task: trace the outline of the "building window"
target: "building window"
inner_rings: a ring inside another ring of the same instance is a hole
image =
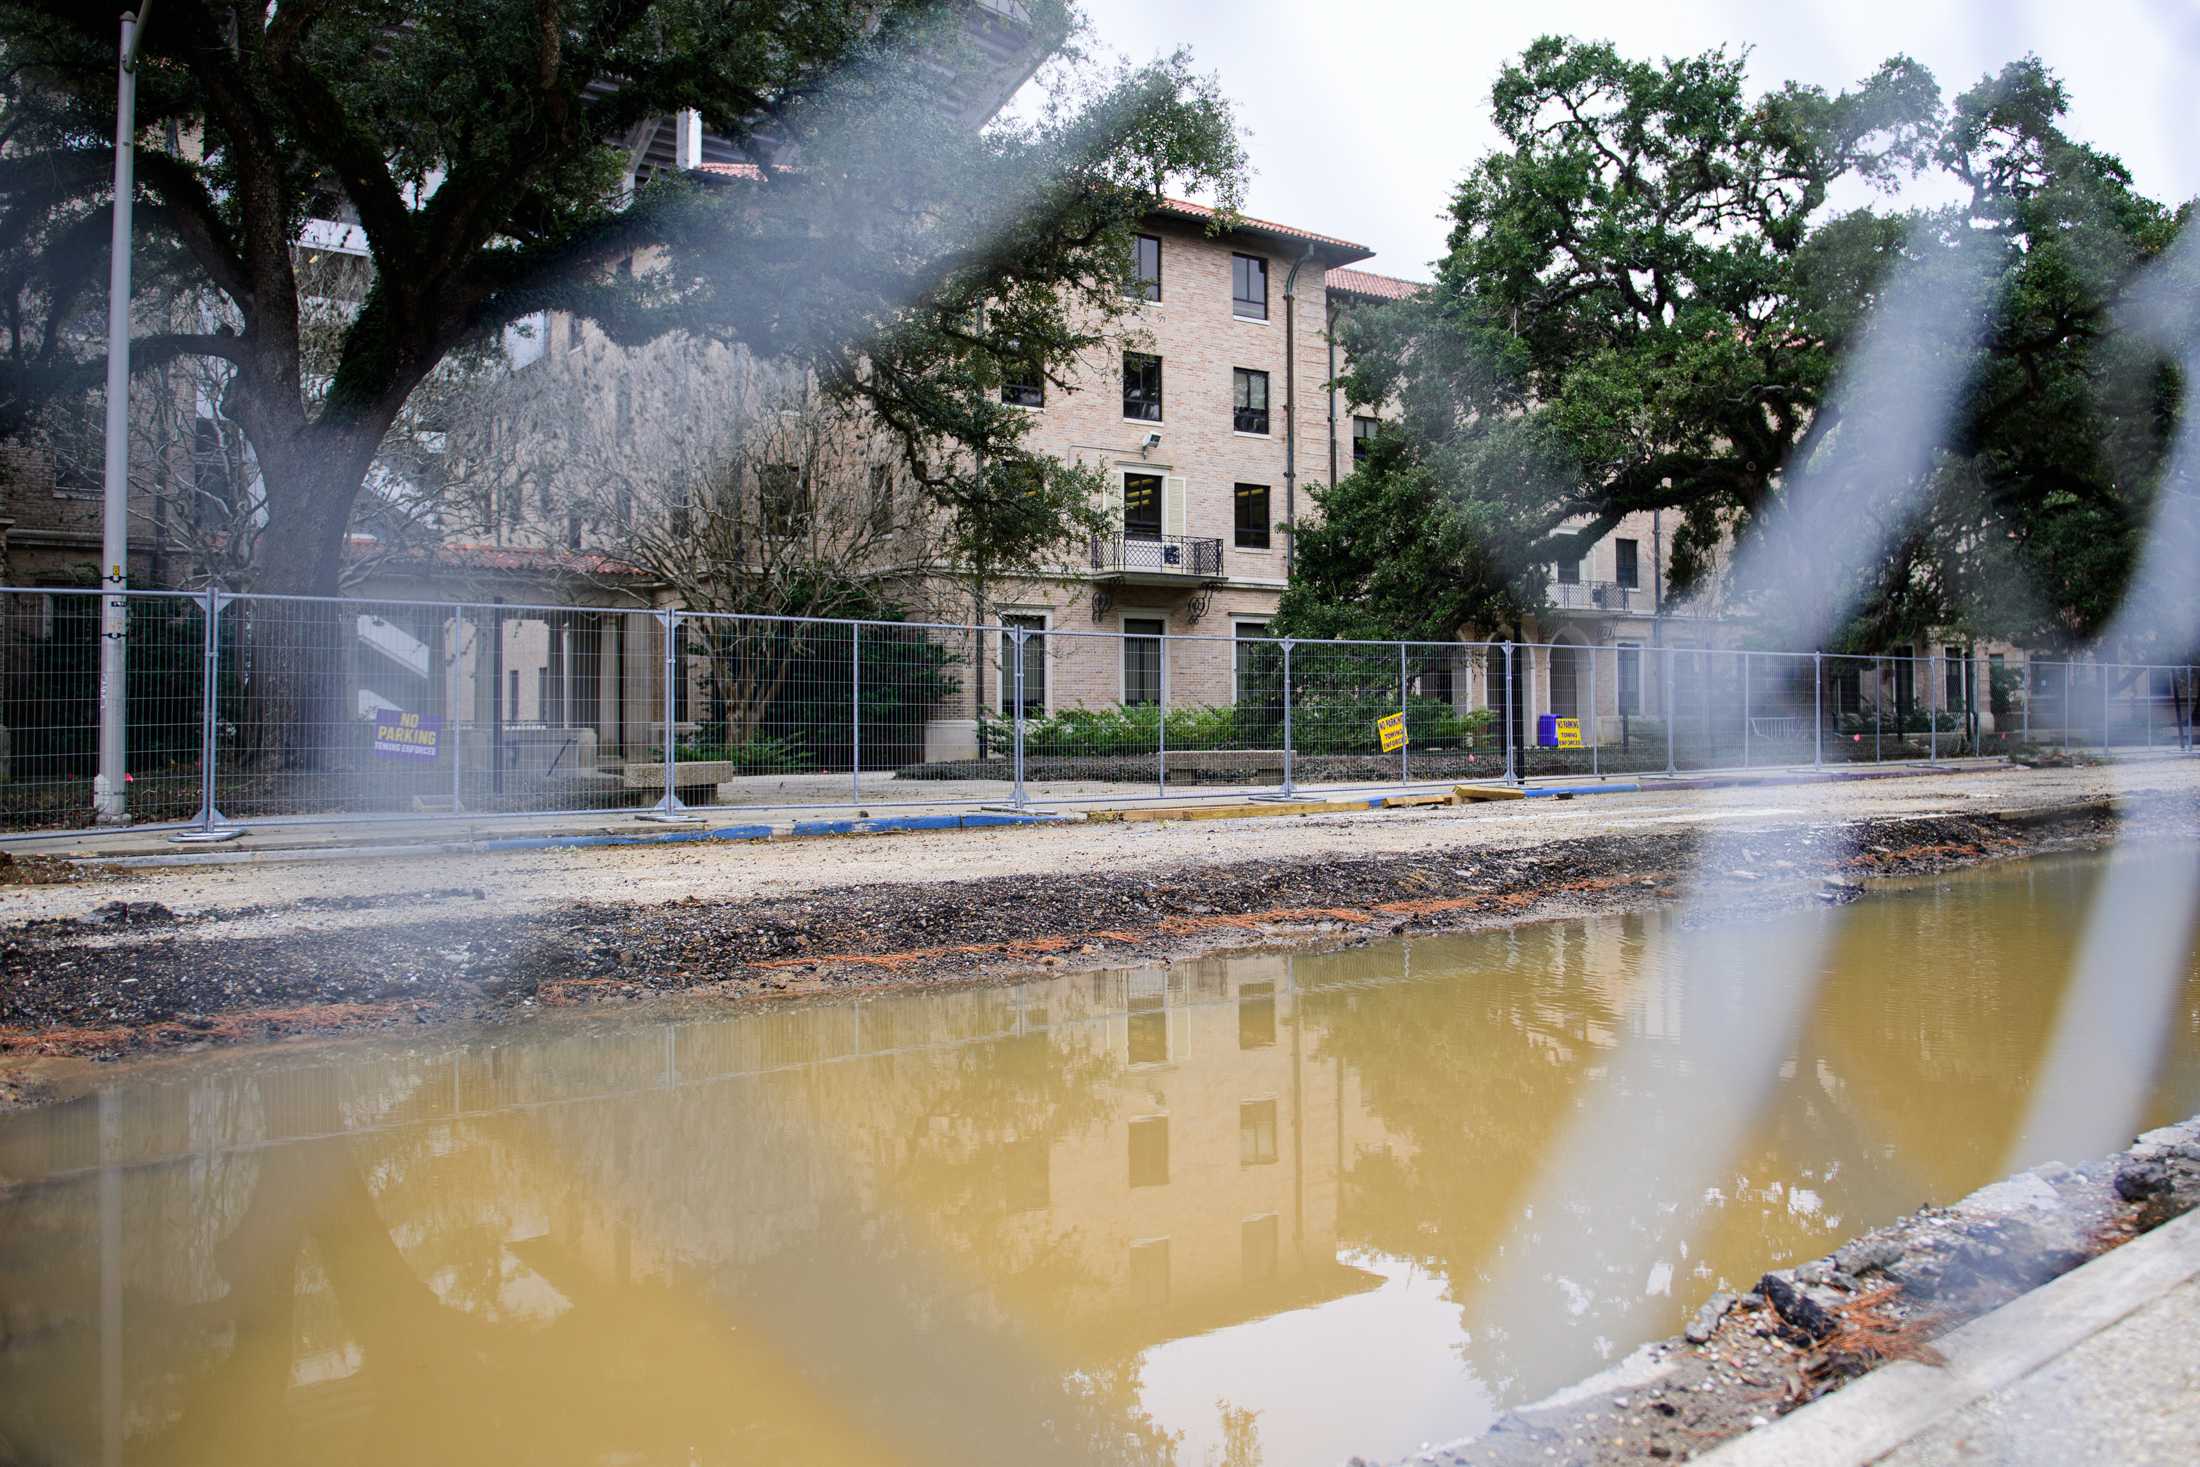
[[[1125,618],[1123,622],[1123,701],[1126,706],[1159,705],[1162,697],[1162,639],[1166,625],[1161,619]]]
[[[1023,642],[1023,685],[1020,712],[1026,718],[1045,717],[1047,707],[1045,637],[1047,618],[1044,614],[1012,613],[1001,616],[1000,653],[998,660],[998,704],[1005,714],[1016,708],[1014,643],[1008,629],[1023,629],[1028,633]]]
[[[583,344],[583,330],[584,324],[578,317],[568,317],[566,324],[566,336],[565,349],[569,354],[578,351]]]
[[[1169,1242],[1166,1238],[1133,1242],[1129,1249],[1129,1292],[1132,1303],[1139,1308],[1154,1311],[1166,1309],[1170,1298],[1170,1269]]]
[[[518,721],[520,717],[520,693],[521,675],[519,669],[508,669],[508,705],[503,714],[506,721]]]
[[[1623,538],[1614,541],[1616,561],[1615,579],[1621,588],[1634,589],[1640,587],[1639,541]]]
[[[1126,419],[1151,422],[1163,422],[1163,391],[1162,359],[1157,356],[1139,353],[1125,353],[1123,360],[1123,414]]]
[[[1004,404],[1030,408],[1043,408],[1045,400],[1045,376],[1035,362],[1024,356],[1013,354],[1003,361],[1003,381],[1000,398]]]
[[[1247,708],[1268,707],[1272,712],[1280,699],[1279,655],[1276,648],[1265,640],[1269,630],[1266,622],[1240,621],[1233,626],[1234,680],[1237,704]]]
[[[1124,514],[1123,529],[1126,537],[1136,539],[1159,540],[1162,529],[1162,501],[1164,490],[1163,475],[1148,473],[1126,473],[1123,478]]]
[[[1232,255],[1233,315],[1245,319],[1268,320],[1267,287],[1267,264],[1265,258],[1243,255]]]
[[[806,492],[799,466],[792,464],[767,464],[759,467],[760,509],[765,534],[780,538],[797,538],[807,533],[809,526],[809,509]]]
[[[1127,1044],[1127,1063],[1133,1066],[1166,1064],[1169,1059],[1169,1038],[1165,978],[1160,987],[1142,991],[1137,987],[1138,977],[1134,975],[1128,1001]]]
[[[1942,707],[1953,710],[1966,708],[1966,663],[1964,649],[1959,646],[1947,646],[1945,650],[1945,679],[1946,701]]]
[[[1618,692],[1618,712],[1626,716],[1635,716],[1641,714],[1642,647],[1639,643],[1620,642],[1617,650]]]
[[[1276,1043],[1276,1007],[1275,984],[1271,981],[1245,983],[1239,989],[1238,1012],[1240,1050],[1247,1050],[1271,1047]]]
[[[1131,1120],[1128,1127],[1129,1185],[1134,1188],[1166,1185],[1169,1180],[1169,1137],[1167,1116]]]
[[[1277,1162],[1277,1102],[1272,1099],[1240,1103],[1240,1140],[1241,1166],[1269,1165]]]
[[[1233,430],[1240,433],[1267,435],[1269,431],[1269,411],[1268,372],[1238,368],[1233,370]]]
[[[1235,544],[1237,548],[1267,550],[1271,542],[1270,488],[1266,485],[1238,483],[1234,492],[1235,522]]]
[[[1379,427],[1379,420],[1374,417],[1355,415],[1352,424],[1352,447],[1354,464],[1358,465],[1366,461]]]
[[[894,514],[895,510],[890,467],[884,464],[871,465],[869,473],[871,504],[870,526],[873,535],[879,537],[890,536],[894,528]]]
[[[1133,249],[1133,278],[1127,293],[1133,298],[1158,303],[1162,298],[1161,259],[1161,243],[1158,237],[1147,235],[1134,236]]]
[[[1240,1227],[1244,1282],[1249,1285],[1270,1282],[1277,1276],[1279,1264],[1279,1220],[1276,1214],[1272,1213],[1244,1220]]]
[[[1577,558],[1559,560],[1556,564],[1556,579],[1560,585],[1578,585],[1581,579],[1581,561]]]

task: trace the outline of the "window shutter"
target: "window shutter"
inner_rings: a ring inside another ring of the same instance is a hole
[[[1163,534],[1168,537],[1182,537],[1186,531],[1187,505],[1187,480],[1184,476],[1166,476],[1163,498]]]

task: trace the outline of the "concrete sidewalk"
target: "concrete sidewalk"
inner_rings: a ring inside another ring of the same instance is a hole
[[[1947,1362],[1940,1368],[1899,1361],[1767,1428],[1730,1442],[1703,1458],[1717,1467],[1947,1467],[1951,1464],[2189,1464],[2200,1460],[2200,1213],[2195,1211],[2087,1264],[1934,1342]]]
[[[867,801],[778,806],[737,801],[693,808],[687,827],[648,823],[637,809],[590,812],[286,818],[228,821],[244,834],[219,845],[176,844],[173,826],[0,834],[0,849],[75,860],[149,861],[180,864],[249,850],[274,861],[346,854],[441,854],[578,845],[677,843],[705,839],[733,840],[1048,822],[1125,809],[1161,811],[1250,803],[1250,813],[1300,813],[1274,786],[1180,786],[1163,798],[1126,786],[1036,782],[1028,786],[1024,819],[1003,818],[1013,809],[1011,788],[957,786],[951,795],[918,788],[881,788]],[[1918,765],[1760,767],[1755,770],[1681,774],[1611,774],[1596,782],[1579,775],[1551,776],[1495,788],[1529,795],[1709,791],[1904,779],[2009,767],[1997,756]],[[1400,784],[1311,784],[1298,786],[1291,800],[1364,808],[1388,798],[1446,794],[1460,783],[1452,778]]]

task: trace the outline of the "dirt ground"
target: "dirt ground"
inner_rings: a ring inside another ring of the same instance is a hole
[[[1048,969],[1116,967],[1232,948],[1355,941],[1363,937],[1667,903],[1697,890],[1697,872],[1737,914],[1853,897],[1874,874],[1912,874],[2032,851],[2094,848],[2117,838],[2189,840],[2200,834],[2200,759],[2047,770],[1986,767],[1908,777],[1225,821],[1080,825],[770,842],[567,849],[498,854],[88,871],[19,856],[0,868],[0,1100],[34,1101],[41,1088],[23,1062],[53,1055],[103,1060],[212,1043],[506,1017],[540,1006],[626,1001],[680,991],[738,1001],[903,984],[968,981]]]

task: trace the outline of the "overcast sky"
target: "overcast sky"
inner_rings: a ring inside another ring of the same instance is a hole
[[[1469,164],[1498,142],[1488,120],[1489,85],[1503,62],[1546,31],[1606,39],[1637,58],[1689,54],[1720,44],[1747,49],[1753,95],[1790,78],[1836,90],[1866,77],[1886,55],[1905,51],[1931,68],[1949,98],[2007,60],[2035,51],[2063,78],[2073,103],[2066,125],[2074,135],[2124,158],[2142,192],[2172,203],[2200,195],[2200,0],[1842,0],[1698,0],[1682,4],[1588,0],[1086,0],[1101,45],[1139,61],[1187,45],[1201,69],[1218,73],[1246,128],[1254,170],[1245,212],[1365,243],[1379,253],[1366,267],[1422,279],[1442,246],[1448,193]]]

